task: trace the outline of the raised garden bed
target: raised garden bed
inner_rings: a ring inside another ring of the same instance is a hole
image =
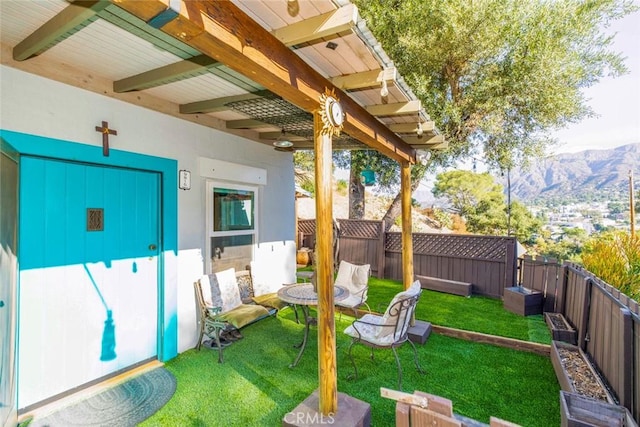
[[[595,426],[610,427],[628,427],[637,426],[629,411],[624,407],[585,397],[578,394],[560,391],[561,427],[591,427]]]
[[[443,279],[435,277],[417,275],[416,277],[421,283],[421,287],[425,289],[437,291],[452,294],[468,297],[472,295],[473,285],[470,283],[458,281]]]
[[[505,309],[514,313],[524,316],[538,314],[542,314],[543,296],[541,292],[533,290],[520,286],[513,287],[504,288],[503,299],[503,305]]]
[[[561,313],[550,313],[548,312],[544,314],[545,316],[545,321],[548,326],[552,336],[552,340],[566,342],[577,346],[577,332],[567,321]]]
[[[552,340],[550,358],[559,383],[562,390],[605,402],[612,404],[615,403],[593,367],[586,358],[584,353],[579,347],[566,343]]]

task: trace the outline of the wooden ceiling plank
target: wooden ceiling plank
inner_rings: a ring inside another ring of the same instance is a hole
[[[366,108],[367,112],[374,116],[388,116],[401,115],[416,114],[417,118],[417,115],[422,109],[420,100],[414,100],[412,101],[388,104],[383,104],[368,106]]]
[[[323,40],[324,38],[333,36],[342,32],[350,30],[357,25],[358,17],[358,12],[355,5],[349,4],[333,11],[300,21],[282,28],[273,31],[273,35],[283,43],[288,46],[293,46],[314,41]]]
[[[181,114],[209,113],[222,111],[230,109],[224,104],[260,98],[260,95],[249,93],[245,94],[225,97],[201,101],[180,105],[179,109]]]
[[[77,1],[68,5],[60,12],[15,46],[12,53],[14,60],[21,61],[40,54],[64,39],[69,35],[79,30],[89,21],[96,20],[98,12],[112,4],[108,1],[100,0],[94,1]]]
[[[377,86],[381,86],[381,81],[386,81],[389,83],[395,82],[396,79],[397,71],[395,67],[391,67],[383,70],[374,70],[347,75],[334,77],[329,80],[337,87],[343,90],[352,90],[368,88]]]
[[[308,112],[318,110],[320,95],[327,90],[333,90],[342,103],[346,118],[343,130],[350,136],[398,161],[415,162],[415,150],[403,141],[352,99],[335,86],[231,2],[229,1],[183,1],[179,16],[165,25],[160,29],[203,53],[225,64],[230,68],[246,76],[287,101]],[[115,4],[135,14],[137,0],[113,0]],[[149,0],[141,3],[154,3],[154,0]]]
[[[417,128],[417,124],[411,123],[399,123],[395,124],[391,124],[388,126],[390,130],[396,133],[416,133],[418,129]],[[432,121],[425,121],[427,122],[422,122],[422,126],[423,132],[431,132],[435,130],[435,123]]]

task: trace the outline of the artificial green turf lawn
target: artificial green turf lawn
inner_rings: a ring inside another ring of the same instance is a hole
[[[268,318],[241,329],[245,338],[224,349],[225,363],[217,364],[217,353],[207,349],[186,351],[164,365],[177,377],[177,390],[173,397],[160,411],[140,425],[145,426],[280,426],[284,416],[310,395],[318,387],[317,344],[316,327],[311,328],[308,346],[298,366],[292,369],[288,367],[298,352],[293,346],[301,341],[304,326],[296,323],[292,311],[286,308],[275,317]],[[487,423],[491,415],[527,426],[542,426],[559,425],[559,386],[548,357],[432,334],[424,346],[417,346],[421,364],[428,374],[420,375],[416,372],[410,345],[401,346],[399,353],[403,368],[403,391],[419,390],[452,399],[455,412]],[[373,426],[395,426],[395,402],[380,397],[380,386],[397,390],[397,370],[391,350],[376,350],[374,362],[369,359],[369,350],[363,346],[354,346],[353,353],[358,365],[359,378],[353,381],[345,379],[353,371],[347,352],[349,340],[342,332],[352,319],[344,315],[336,323],[338,391],[370,403]]]
[[[542,315],[520,316],[504,309],[502,300],[479,296],[465,297],[427,290],[423,291],[416,310],[416,318],[430,322],[435,325],[443,326],[545,344],[551,344],[551,337],[547,326]],[[385,279],[372,278],[369,279],[368,303],[373,311],[383,311],[396,293],[402,290],[401,282]]]

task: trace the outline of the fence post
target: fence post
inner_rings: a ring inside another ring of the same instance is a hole
[[[586,351],[586,346],[589,338],[587,338],[588,334],[588,330],[590,310],[591,297],[592,287],[592,280],[587,277],[583,277],[584,281],[585,290],[584,295],[584,299],[582,303],[582,316],[578,329],[580,334],[578,338],[578,344],[581,349]]]
[[[621,379],[621,389],[619,392],[620,405],[627,407],[632,413],[633,403],[633,388],[634,370],[633,361],[634,357],[633,352],[633,321],[630,310],[626,308],[620,308],[621,320],[621,350],[619,363]]]
[[[557,296],[558,300],[556,304],[556,310],[563,315],[566,316],[566,290],[568,286],[568,280],[569,272],[567,266],[564,261],[561,267],[561,277],[558,283]]]
[[[386,233],[385,220],[380,220],[380,226],[378,240],[378,268],[377,277],[381,279],[385,278],[385,262],[386,258],[385,245],[385,237]]]

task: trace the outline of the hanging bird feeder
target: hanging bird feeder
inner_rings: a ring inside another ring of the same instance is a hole
[[[361,172],[362,184],[365,186],[371,186],[375,184],[375,172],[371,169],[363,169]]]

